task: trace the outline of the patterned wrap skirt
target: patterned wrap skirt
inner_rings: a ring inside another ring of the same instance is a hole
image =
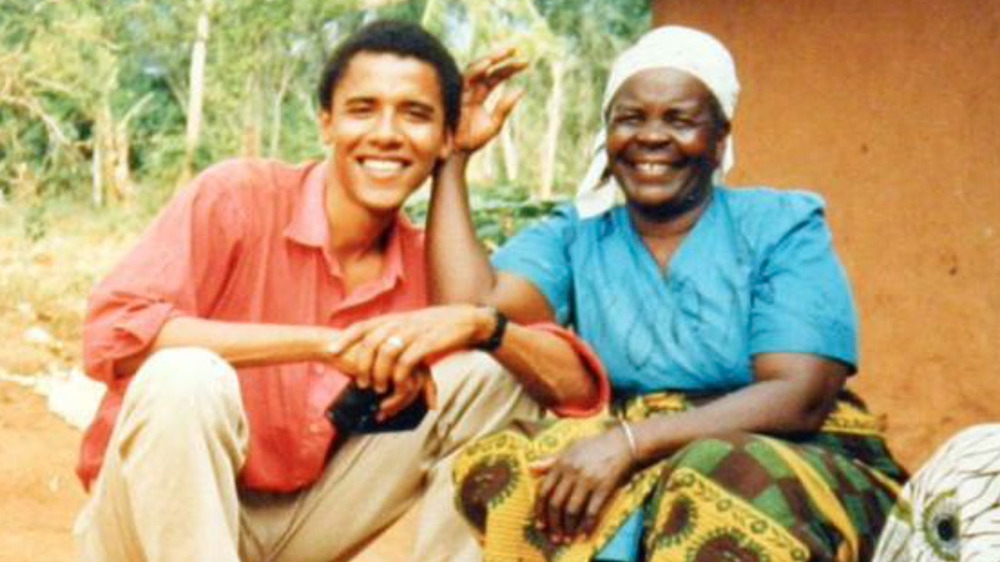
[[[826,561],[849,562],[870,560],[880,531],[907,474],[889,454],[882,436],[882,422],[867,412],[859,400],[845,392],[820,432],[790,439],[743,433],[697,440],[665,459],[633,474],[609,501],[594,532],[567,545],[555,545],[535,527],[534,504],[539,480],[527,468],[533,463],[563,450],[576,440],[598,434],[617,424],[616,418],[637,421],[656,415],[673,415],[703,401],[675,393],[639,396],[613,408],[614,415],[584,419],[549,420],[531,424],[520,424],[469,445],[454,464],[457,507],[483,540],[485,562],[581,562],[604,559],[609,543],[618,542],[627,525],[641,520],[632,559],[656,562],[773,561]]]

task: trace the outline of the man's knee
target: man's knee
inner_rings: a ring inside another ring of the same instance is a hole
[[[465,393],[486,399],[500,397],[507,397],[523,394],[524,390],[514,377],[507,371],[489,354],[477,351],[470,351],[451,355],[436,364],[432,369],[440,394],[444,397],[458,393]]]
[[[438,405],[439,409],[435,422],[436,430],[441,440],[450,444],[445,448],[450,451],[472,439],[502,428],[515,419],[535,419],[541,417],[543,410],[529,395],[517,380],[488,354],[481,352],[466,352],[452,355],[435,365],[433,371],[439,394]]]
[[[203,421],[219,414],[228,415],[239,414],[241,406],[239,386],[234,369],[218,355],[206,349],[190,347],[166,349],[153,354],[138,371],[129,391],[136,404],[147,415],[167,415],[176,423],[183,423],[184,419]]]

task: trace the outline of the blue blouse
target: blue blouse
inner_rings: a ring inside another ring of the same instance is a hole
[[[620,206],[593,218],[581,219],[573,206],[562,207],[546,221],[521,233],[495,254],[493,262],[498,270],[527,279],[545,295],[560,323],[571,325],[593,347],[606,366],[616,397],[671,389],[698,393],[730,390],[753,383],[752,357],[758,353],[785,352],[815,354],[840,361],[857,370],[857,318],[849,283],[834,250],[824,214],[824,202],[818,195],[802,192],[716,187],[707,208],[674,254],[665,270],[660,268],[634,228],[626,208]],[[632,561],[638,558],[644,515],[636,511],[595,559],[604,561]]]
[[[703,214],[672,257],[666,269],[660,268],[633,226],[626,207],[620,206],[595,217],[581,219],[573,206],[560,207],[549,219],[519,234],[493,256],[496,269],[527,279],[545,295],[560,323],[571,325],[595,350],[607,368],[616,396],[667,390],[717,393],[753,383],[751,358],[758,353],[785,352],[814,354],[843,362],[855,370],[857,363],[857,319],[849,283],[833,248],[821,198],[811,193],[717,187]]]

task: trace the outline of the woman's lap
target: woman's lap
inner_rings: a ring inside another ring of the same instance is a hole
[[[646,506],[653,526],[647,531],[646,550],[650,560],[717,560],[725,553],[742,555],[741,560],[839,560],[838,554],[842,549],[848,560],[865,560],[869,558],[881,526],[894,501],[893,489],[866,467],[849,461],[836,453],[814,445],[795,444],[763,436],[744,434],[700,440],[679,451],[668,463],[653,498]]]
[[[486,561],[512,560],[569,562],[591,560],[635,510],[643,508],[646,529],[643,548],[646,560],[718,560],[723,554],[741,556],[738,560],[868,560],[884,520],[894,501],[899,473],[884,475],[840,453],[863,448],[877,453],[885,448],[858,445],[875,437],[825,434],[821,438],[794,442],[750,434],[736,434],[695,441],[663,462],[638,474],[613,498],[592,538],[566,547],[553,546],[533,524],[535,479],[526,468],[529,463],[559,451],[578,438],[601,432],[612,420],[561,420],[544,427],[535,426],[514,428],[472,445],[456,466],[460,509],[481,533],[486,532]],[[895,466],[891,458],[872,458],[864,459],[880,466]]]

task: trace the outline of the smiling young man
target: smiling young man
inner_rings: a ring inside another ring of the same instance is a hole
[[[206,170],[168,206],[122,263],[93,291],[85,327],[85,361],[88,374],[108,384],[109,391],[83,445],[79,474],[94,495],[78,519],[76,531],[84,561],[327,562],[349,558],[425,493],[421,525],[413,555],[420,562],[477,560],[478,548],[452,508],[450,461],[463,444],[518,416],[538,416],[541,403],[568,413],[590,413],[607,398],[607,386],[573,338],[557,330],[509,325],[492,309],[464,306],[428,307],[423,234],[399,212],[405,200],[448,154],[460,119],[462,79],[451,57],[434,38],[415,25],[379,21],[345,40],[326,65],[319,89],[321,134],[331,153],[327,160],[295,167],[272,161],[232,160]],[[415,430],[393,433],[341,434],[328,419],[327,412],[351,384],[382,393],[380,418],[389,418],[424,394],[432,409]],[[446,353],[474,348],[491,352],[454,354],[435,362]]]

